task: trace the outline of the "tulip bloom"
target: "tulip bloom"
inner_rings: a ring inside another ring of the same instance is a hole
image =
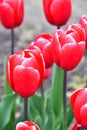
[[[41,54],[37,51],[25,49],[24,51],[20,51],[15,54],[10,56],[8,59],[6,66],[7,78],[10,85],[10,86],[13,90],[14,91],[22,97],[26,98],[32,96],[41,85],[44,79],[44,75],[45,67],[43,58]]]
[[[5,27],[9,29],[17,27],[22,23],[24,14],[24,0],[0,0],[0,16],[1,22],[3,25]]]
[[[30,44],[29,44],[28,48],[30,49],[35,48],[36,49],[40,49],[41,52],[44,58],[46,68],[47,68],[51,67],[53,63],[52,50],[52,42],[53,38],[50,34],[44,33],[45,34],[41,34],[35,37],[34,41]]]
[[[27,121],[23,121],[25,122],[19,122],[16,126],[16,130],[40,130],[39,126],[33,122]]]
[[[71,0],[43,0],[43,4],[44,12],[48,22],[51,24],[58,26],[62,26],[62,25],[66,24],[66,23],[68,20],[71,14],[72,8]]]
[[[85,41],[86,41],[86,36],[84,28],[79,24],[77,22],[76,24],[72,24],[67,27],[65,32],[66,34],[71,36],[72,37],[76,40],[76,42]]]
[[[87,128],[87,88],[82,88],[80,89],[79,89],[73,92],[70,98],[70,102],[73,110],[76,121],[78,124],[78,125],[84,127],[82,128]]]
[[[61,30],[56,30],[54,33],[53,40],[53,44],[52,42],[53,46],[53,54],[54,62],[59,66],[65,70],[67,71],[70,70],[74,69],[78,64],[80,61],[84,53],[85,47],[85,43],[84,41],[78,42],[76,42],[76,41],[72,36],[68,35],[62,30],[60,29]]]
[[[84,15],[80,18],[79,23],[81,24],[85,31],[86,37],[86,50],[87,48],[87,16]]]

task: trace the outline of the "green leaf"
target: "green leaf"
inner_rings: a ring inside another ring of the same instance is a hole
[[[12,93],[13,93],[12,89],[11,89],[6,77],[6,63],[7,59],[8,58],[4,57],[4,91],[6,95],[8,95]]]
[[[33,120],[34,121],[41,127],[42,127],[42,123],[44,119],[44,101],[42,97],[36,94],[35,95],[29,98],[28,102],[29,106],[28,104],[29,108],[28,111],[29,115],[27,116],[29,116],[29,120]]]
[[[60,112],[60,113],[56,118],[54,123],[52,127],[52,130],[55,130],[59,128],[63,122],[63,112]],[[62,129],[61,128],[61,130],[62,130]]]
[[[37,108],[37,110],[42,117],[43,113],[43,109],[44,110],[43,106],[44,102],[42,97],[36,94],[35,95],[30,98],[29,97],[29,102],[33,105],[36,110]]]
[[[43,130],[52,130],[53,123],[55,122],[55,114],[50,105],[49,99],[47,99],[45,105],[46,103],[45,108],[45,118],[44,123]]]
[[[61,110],[63,107],[63,86],[64,74],[64,70],[59,67],[56,65],[54,65],[53,71],[53,75],[52,80],[53,78],[52,82],[52,86],[51,97],[50,96],[51,100],[50,99],[51,103],[52,107],[53,105],[53,109],[54,111],[56,116],[58,116],[58,115],[61,111]]]
[[[1,99],[0,104],[0,129],[4,128],[9,122],[11,117],[12,112],[14,107],[14,105],[17,95],[16,94],[12,94],[7,96],[6,96]]]
[[[70,103],[69,105],[68,103],[67,108],[67,126],[69,126],[70,125],[72,121],[74,116],[73,113]]]

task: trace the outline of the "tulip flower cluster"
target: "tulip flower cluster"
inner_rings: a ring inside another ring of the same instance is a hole
[[[33,122],[27,121],[23,121],[25,122],[19,122],[16,126],[16,130],[40,130],[39,126]]]
[[[73,92],[70,98],[70,102],[73,110],[76,121],[78,125],[78,126],[82,126],[82,127],[87,129],[87,88],[82,88],[80,89],[79,89]]]
[[[7,61],[6,66],[6,71],[7,79],[13,91],[19,95],[24,98],[27,98],[33,95],[41,85],[43,82],[43,80],[49,77],[51,73],[51,68],[54,63],[58,66],[67,71],[69,71],[73,69],[78,65],[82,58],[84,53],[85,49],[87,49],[87,16],[82,16],[79,21],[78,23],[69,25],[66,29],[65,31],[61,29],[56,30],[53,34],[45,33],[38,35],[34,38],[33,42],[29,43],[28,49],[23,50],[16,53],[10,56]],[[63,25],[67,22],[71,15],[72,6],[71,5],[71,0],[43,0],[43,4],[44,12],[48,22],[53,25],[55,25],[59,27]],[[24,14],[24,0],[0,0],[0,19],[3,26],[9,29],[17,27],[22,23]],[[77,129],[79,130],[79,126],[81,126],[87,129],[87,90],[86,88],[84,89],[80,89],[74,92],[71,96],[70,100],[76,121],[76,123],[73,128],[73,130]],[[17,130],[40,130],[40,128],[33,122],[25,121],[17,124],[16,129]]]
[[[0,0],[0,18],[1,22],[4,27],[9,29],[17,27],[22,23],[24,14],[24,0]]]
[[[33,42],[29,44],[28,49],[30,50],[27,50],[21,51],[9,57],[7,64],[7,77],[11,87],[14,91],[23,97],[28,97],[32,95],[40,86],[43,80],[46,76],[44,77],[44,67],[46,72],[45,74],[48,74],[47,78],[51,74],[46,71],[46,69],[50,69],[54,62],[63,69],[67,71],[74,69],[79,63],[81,60],[85,50],[86,37],[84,28],[79,24],[71,24],[73,25],[69,25],[65,31],[65,32],[61,29],[55,31],[53,35],[47,33],[41,34],[36,36]],[[21,82],[22,77],[23,75],[23,79]],[[43,61],[42,59],[43,56]],[[45,68],[44,66],[45,63]],[[32,78],[33,76],[33,80]]]
[[[54,62],[59,66],[65,70],[68,71],[74,69],[78,64],[80,62],[85,50],[85,48],[86,44],[85,46],[86,37],[84,28],[79,24],[71,24],[73,25],[69,25],[65,31],[65,32],[61,29],[55,31],[53,35],[47,34],[48,33],[37,35],[39,36],[36,36],[33,42],[29,44],[28,48],[31,49],[35,48],[36,49],[40,50],[44,58],[46,68],[48,68],[52,66]]]

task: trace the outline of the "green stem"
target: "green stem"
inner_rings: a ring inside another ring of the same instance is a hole
[[[41,95],[44,100],[44,88],[43,83],[40,88],[41,92]]]
[[[67,80],[66,82],[67,74],[67,73],[68,72],[64,71],[64,75],[63,88],[63,107],[64,119],[64,123],[63,121],[64,125],[64,130],[67,130],[67,115],[66,112],[67,114],[66,110],[66,105],[67,105],[66,101],[67,103],[66,98],[67,100],[66,93],[66,84]]]
[[[52,85],[52,100],[51,98],[53,106],[53,107],[55,114],[55,116],[58,116],[61,111],[63,110],[63,115],[64,117],[63,120],[64,118],[63,123],[63,129],[66,130],[67,130],[67,123],[66,108],[66,71],[65,71],[61,68],[56,65],[55,64],[53,70]]]
[[[64,74],[64,70],[59,67],[58,66],[54,64],[53,70],[52,85],[52,99],[51,99],[53,106],[54,111],[56,116],[58,116],[61,111],[62,111],[63,105],[63,86]]]
[[[28,120],[28,98],[24,98],[24,120]]]
[[[11,32],[11,42],[12,40],[11,45],[11,54],[14,54],[14,29],[12,27]]]

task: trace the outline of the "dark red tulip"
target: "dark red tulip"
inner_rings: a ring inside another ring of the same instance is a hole
[[[1,23],[2,23],[4,27],[8,28],[8,29],[17,27],[18,26],[22,23],[24,14],[24,0],[0,0],[0,15]]]
[[[87,16],[85,15],[84,15],[80,18],[79,23],[81,24],[85,31],[86,37],[86,50],[87,48]]]
[[[37,51],[25,49],[24,51],[19,51],[19,52],[15,54],[10,56],[8,59],[6,68],[7,74],[7,78],[11,88],[18,94],[21,96],[26,98],[33,95],[36,91],[41,85],[44,79],[44,73],[45,69],[44,62],[42,55],[42,54]]]
[[[27,121],[23,121],[25,122],[19,122],[16,126],[16,130],[40,130],[39,126],[33,122]]]
[[[74,118],[75,116],[76,122],[79,124],[77,125],[84,127],[82,128],[87,128],[87,88],[82,88],[80,89],[79,89],[73,92],[70,98],[70,102],[74,113]]]
[[[84,53],[85,47],[85,43],[84,41],[78,42],[76,42],[76,41],[72,36],[68,35],[62,30],[60,29],[61,30],[56,30],[54,33],[53,40],[53,44],[52,42],[53,46],[53,57],[56,64],[62,68],[67,71],[70,70],[74,69],[79,63]]]
[[[46,18],[49,23],[57,26],[61,26],[65,24],[66,24],[66,23],[70,17],[72,9],[72,5],[71,0],[43,0],[43,5],[44,11]]]
[[[52,42],[53,38],[51,34],[45,33],[43,34],[41,34],[35,37],[34,41],[30,44],[29,45],[29,49],[35,48],[33,49],[39,49],[41,52],[44,58],[45,63],[46,67],[47,68],[51,67],[53,63],[52,50]]]

